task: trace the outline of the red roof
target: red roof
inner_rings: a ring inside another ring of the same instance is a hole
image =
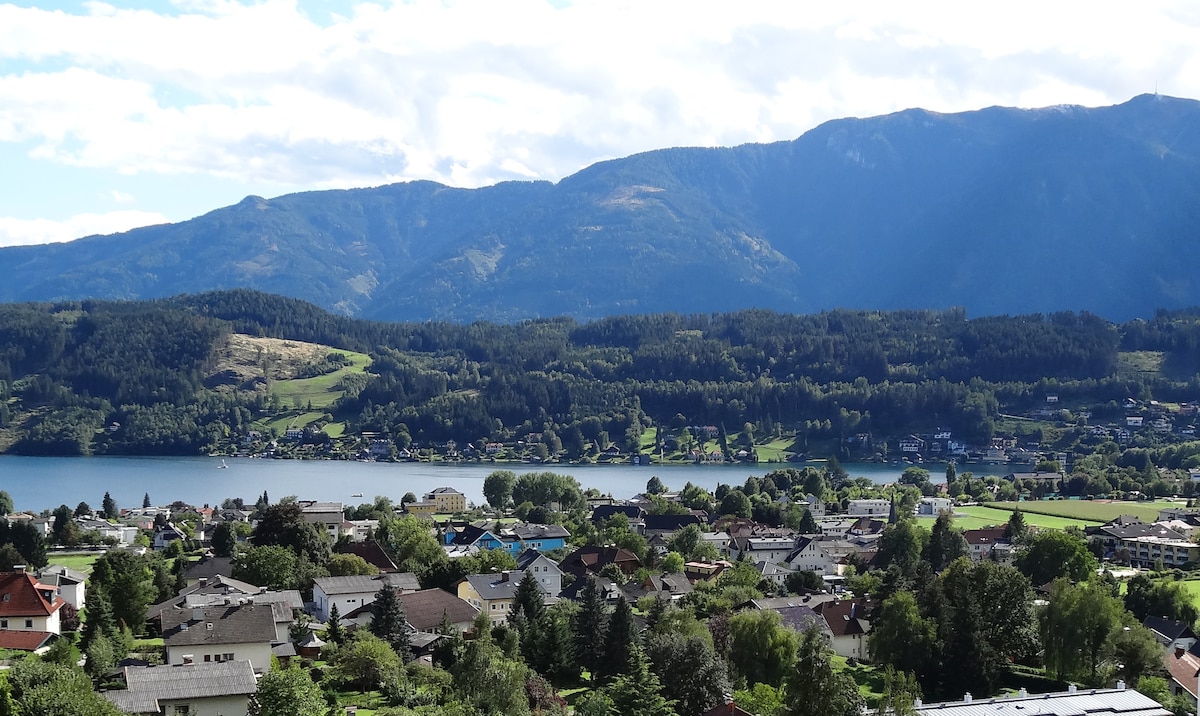
[[[1,630],[0,635],[0,648],[24,651],[33,651],[39,648],[49,639],[55,635],[51,632],[33,631],[23,631]]]
[[[1197,696],[1197,677],[1200,673],[1200,659],[1188,652],[1178,653],[1183,650],[1169,651],[1164,654],[1162,661],[1172,679],[1194,698]]]
[[[65,600],[56,598],[54,587],[38,584],[31,574],[24,572],[0,572],[0,617],[10,618],[19,617],[45,617],[51,615],[61,607]]]
[[[751,713],[737,706],[731,701],[727,703],[722,704],[704,713],[703,716],[753,716]]]

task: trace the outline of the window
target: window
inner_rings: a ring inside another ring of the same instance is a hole
[[[33,627],[33,619],[25,619],[25,628],[30,629],[34,628]]]
[[[211,662],[212,660],[212,656],[206,654],[204,657],[204,661],[207,662]]]
[[[4,620],[0,620],[0,629],[8,629],[8,620],[6,619],[2,619]]]
[[[178,716],[187,716],[191,713],[190,707],[186,704],[179,704],[174,706],[174,713]]]
[[[234,654],[232,653],[227,653],[223,655],[224,657],[224,661],[230,661],[234,660]]]

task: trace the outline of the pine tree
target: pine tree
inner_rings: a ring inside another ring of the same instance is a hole
[[[538,664],[535,668],[556,686],[561,686],[579,681],[579,666],[576,655],[576,650],[569,620],[557,610],[551,609],[545,611],[538,628],[538,644],[539,648],[536,659]]]
[[[326,641],[337,643],[339,645],[344,642],[346,635],[345,629],[340,622],[340,614],[336,602],[331,605],[326,631]]]
[[[151,507],[151,501],[147,491],[144,495],[142,503],[142,508],[147,508]]]
[[[581,667],[590,673],[593,686],[597,683],[599,673],[604,657],[605,636],[607,632],[607,616],[599,588],[597,579],[593,576],[589,576],[580,594],[580,608],[576,615],[573,631],[578,661]]]
[[[635,666],[632,662],[633,652],[638,646],[637,641],[638,637],[631,607],[623,596],[620,596],[609,622],[604,641],[604,657],[601,663],[601,675],[607,682],[618,676],[628,673]]]
[[[628,672],[616,678],[613,683],[603,690],[606,696],[612,700],[614,713],[630,716],[675,716],[674,704],[661,695],[661,682],[650,670],[646,659],[640,648],[635,647],[631,654]]]
[[[523,617],[525,624],[534,624],[540,622],[544,611],[544,599],[542,590],[532,572],[526,571],[519,583],[514,597],[508,621],[512,624],[518,617]]]
[[[118,516],[118,510],[116,502],[111,496],[109,492],[105,492],[102,503],[102,514],[105,519],[116,519]]]
[[[382,587],[376,594],[372,609],[371,633],[388,643],[406,663],[411,657],[405,614],[394,586],[385,581]]]

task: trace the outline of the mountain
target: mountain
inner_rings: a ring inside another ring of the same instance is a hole
[[[1200,102],[1145,94],[1113,107],[991,108],[954,115],[913,109],[877,118],[832,120],[789,142],[713,149],[666,149],[597,164],[558,182],[510,182],[470,191],[422,181],[367,189],[293,194],[270,200],[254,197],[188,221],[64,244],[0,249],[9,278],[0,288],[0,301],[68,298],[149,298],[242,286],[292,296],[350,315],[387,320],[512,320],[557,314],[584,318],[641,312],[708,312],[758,307],[806,313],[835,307],[882,309],[964,307],[972,315],[1088,310],[1116,321],[1200,303],[1200,240]]]

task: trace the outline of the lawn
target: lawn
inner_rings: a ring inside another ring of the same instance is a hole
[[[1090,525],[1098,524],[1100,520],[1090,520],[1043,514],[1032,512],[1026,508],[1026,503],[1021,503],[1021,508],[1026,524],[1042,528],[1057,529],[1063,529],[1067,527],[1076,527],[1083,528]],[[1007,522],[1012,512],[1012,507],[976,506],[969,507],[955,507],[955,514],[966,514],[973,518],[979,518],[992,525],[1003,525]],[[1002,505],[1007,503],[991,503],[995,505]],[[957,518],[955,524],[962,524]]]
[[[954,524],[956,527],[963,530],[984,528],[992,526],[998,526],[996,520],[983,517],[969,516],[963,516],[956,513]],[[918,523],[931,530],[936,520],[936,516],[920,516],[916,518]],[[1003,524],[1003,521],[998,524]]]
[[[833,667],[835,671],[851,674],[858,686],[859,692],[869,707],[874,708],[882,697],[883,683],[882,671],[875,666],[859,663],[851,667],[847,658],[835,654],[832,658]]]
[[[343,354],[350,358],[351,364],[331,373],[310,378],[274,381],[271,392],[277,395],[284,403],[303,407],[324,408],[330,405],[343,395],[343,391],[335,390],[338,383],[348,374],[365,372],[371,361],[370,357],[364,354],[340,350],[330,351]]]
[[[59,553],[51,551],[47,556],[49,564],[61,565],[82,573],[86,575],[90,575],[94,564],[97,559],[102,556],[103,552],[76,553]]]
[[[1058,500],[1054,501],[1001,502],[991,503],[993,507],[1011,511],[1017,504],[1025,514],[1028,522],[1031,513],[1064,517],[1097,522],[1106,522],[1122,515],[1134,515],[1147,522],[1155,521],[1161,508],[1178,504],[1165,501],[1143,502],[1089,500]]]

